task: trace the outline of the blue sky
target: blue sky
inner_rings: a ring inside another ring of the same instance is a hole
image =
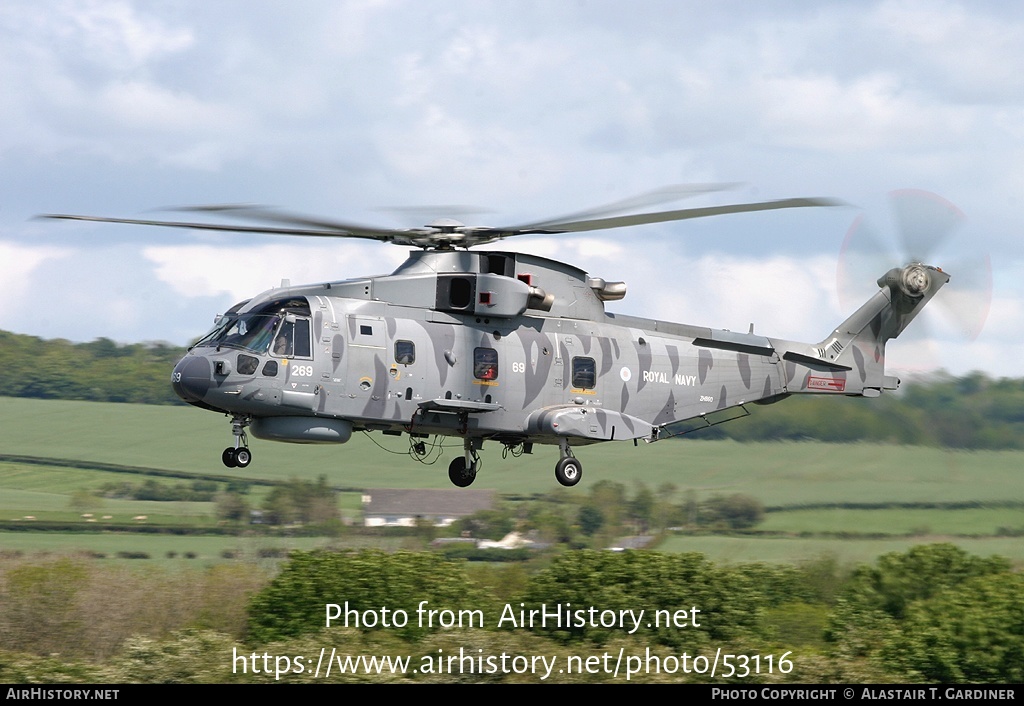
[[[30,220],[34,214],[54,212],[155,218],[159,207],[214,203],[259,203],[351,221],[395,227],[421,224],[393,208],[448,203],[472,208],[462,221],[499,226],[554,216],[678,183],[737,182],[739,187],[686,202],[699,205],[800,196],[836,196],[851,207],[741,215],[555,238],[523,237],[506,245],[571,262],[604,279],[627,281],[630,294],[610,310],[694,323],[817,342],[850,312],[836,292],[836,264],[845,235],[859,214],[887,241],[894,232],[886,193],[907,187],[938,193],[966,215],[950,244],[929,255],[957,279],[957,269],[992,258],[993,299],[984,328],[976,338],[965,337],[936,312],[889,347],[889,367],[910,372],[947,369],[1018,377],[1024,318],[1024,247],[1020,198],[1024,179],[1024,10],[1011,3],[959,2],[485,2],[148,2],[71,0],[43,3],[9,0],[0,10],[0,295],[0,328],[47,337],[187,343],[232,303],[281,283],[339,279],[389,271],[404,259],[404,248],[367,243],[205,234],[111,225]],[[903,262],[895,247],[868,280]]]

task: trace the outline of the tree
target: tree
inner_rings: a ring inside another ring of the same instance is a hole
[[[628,509],[630,518],[636,525],[638,532],[642,533],[646,532],[652,523],[654,517],[655,501],[654,495],[646,485],[638,481],[636,493],[628,505]]]
[[[532,577],[523,600],[526,610],[570,604],[572,609],[588,610],[592,606],[600,611],[644,610],[642,635],[646,640],[680,649],[699,649],[718,642],[731,641],[762,634],[761,610],[768,604],[768,599],[744,573],[714,565],[699,553],[670,554],[645,551],[616,552],[584,550],[566,552],[556,557],[549,567]],[[628,634],[629,628],[607,627],[597,624],[572,624],[559,626],[549,623],[532,630],[564,643],[585,641],[600,644]],[[696,607],[701,612],[684,616],[679,613]],[[659,625],[655,613],[664,610]]]
[[[934,544],[914,547],[905,553],[889,553],[879,558],[874,566],[865,566],[856,570],[840,595],[826,630],[826,639],[833,643],[836,654],[851,657],[878,656],[884,647],[902,643],[901,635],[907,631],[908,618],[941,593],[950,590],[959,591],[963,585],[974,579],[1009,573],[1009,561],[999,557],[981,558],[973,556],[952,544]]]
[[[501,539],[514,530],[515,524],[511,508],[501,507],[496,509],[481,510],[469,516],[460,519],[456,524],[459,532],[466,532],[472,537],[495,540]]]
[[[250,512],[248,502],[240,494],[233,492],[224,492],[217,495],[216,506],[216,514],[219,519],[231,522],[243,522],[248,520]]]
[[[703,503],[700,514],[702,518],[702,524],[710,524],[723,523],[733,529],[743,529],[752,527],[762,521],[764,516],[764,509],[762,503],[757,499],[745,494],[733,494],[728,496],[713,496]]]
[[[72,493],[68,504],[75,510],[79,512],[83,512],[95,509],[103,505],[103,500],[91,491],[84,488],[79,488]]]
[[[666,482],[659,485],[655,495],[656,499],[653,511],[653,525],[658,530],[662,530],[683,522],[678,510],[673,503],[673,499],[677,490],[676,484]]]
[[[604,523],[604,516],[600,509],[592,505],[588,504],[581,507],[578,514],[578,520],[580,527],[580,531],[587,536],[592,536],[600,530]]]
[[[325,614],[328,603],[338,605],[343,615],[348,615],[348,626],[367,631],[384,629],[407,639],[416,639],[441,627],[437,621],[420,623],[416,611],[424,600],[428,609],[457,611],[464,610],[482,610],[484,615],[490,614],[490,599],[470,581],[461,567],[431,553],[403,552],[388,553],[370,550],[355,552],[295,552],[273,582],[256,595],[250,605],[249,634],[255,642],[266,642],[319,631],[325,627]],[[399,611],[404,611],[408,620],[403,625],[400,616],[385,627],[386,615],[396,617]],[[342,617],[332,625],[339,628],[346,620]]]
[[[573,541],[573,528],[571,523],[562,507],[557,505],[553,506],[548,503],[532,503],[525,521],[525,528],[536,530],[542,540],[552,542],[567,544]]]
[[[842,598],[848,603],[881,611],[898,620],[905,618],[908,606],[913,602],[929,598],[945,588],[958,586],[970,578],[1007,572],[1011,566],[1006,559],[999,557],[982,558],[973,556],[957,546],[946,543],[915,546],[904,553],[893,552],[880,557],[874,567],[865,567],[855,572]]]
[[[604,520],[602,530],[604,535],[613,536],[621,534],[623,518],[626,510],[626,490],[623,484],[608,480],[602,480],[592,485],[586,503],[599,510]]]
[[[1024,678],[1024,577],[1018,574],[1003,573],[972,577],[955,587],[945,589],[926,600],[909,605],[901,631],[882,648],[882,658],[903,670],[914,681],[949,683],[1020,683]]]
[[[328,524],[339,520],[336,491],[328,486],[325,476],[320,476],[316,483],[293,478],[285,484],[274,487],[264,500],[263,510],[268,522],[275,525],[298,523],[320,525]]]

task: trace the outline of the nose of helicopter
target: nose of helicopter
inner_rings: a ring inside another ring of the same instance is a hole
[[[201,356],[187,355],[177,363],[172,374],[172,386],[176,394],[183,400],[194,405],[201,403],[212,385],[212,367],[209,360]]]

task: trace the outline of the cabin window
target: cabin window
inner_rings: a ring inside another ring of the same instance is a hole
[[[406,340],[396,340],[394,348],[395,362],[402,365],[412,365],[415,361],[415,346],[414,342]]]
[[[476,348],[474,351],[474,377],[480,380],[495,380],[498,376],[498,354],[497,350],[490,348]]]
[[[588,357],[574,357],[572,360],[572,387],[578,389],[592,389],[596,387],[596,364],[595,359]]]
[[[278,373],[278,365],[277,361],[269,360],[264,365],[262,371],[262,375],[269,377],[275,377]]]

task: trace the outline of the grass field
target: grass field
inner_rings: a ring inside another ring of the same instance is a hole
[[[741,444],[729,441],[701,441],[697,433],[691,439],[662,441],[654,444],[619,442],[577,448],[584,470],[583,483],[571,492],[585,492],[588,485],[604,478],[626,483],[639,480],[653,487],[666,482],[704,494],[741,492],[755,495],[767,506],[828,502],[931,502],[1024,500],[1024,479],[1020,474],[1024,453],[987,451],[963,452],[921,447],[803,442]],[[253,440],[254,463],[246,469],[226,469],[220,462],[220,452],[231,440],[227,418],[194,408],[31,400],[0,397],[0,417],[4,423],[0,453],[84,460],[187,471],[193,473],[278,480],[294,477],[313,480],[324,474],[331,485],[358,490],[370,487],[450,488],[446,466],[462,447],[455,439],[437,463],[428,467],[407,457],[407,439],[373,435],[374,440],[401,455],[388,454],[362,434],[356,434],[348,444],[319,446],[284,444]],[[488,444],[483,451],[484,465],[476,484],[502,492],[539,493],[558,488],[552,473],[558,454],[553,446],[537,446],[533,455],[502,459],[500,445]]]
[[[969,508],[952,510],[936,509],[889,509],[867,510],[854,509],[798,510],[768,513],[763,523],[758,525],[759,530],[790,533],[874,533],[896,535],[991,535],[999,533],[1000,528],[1024,529],[1024,509],[1002,508]]]
[[[659,546],[660,550],[674,552],[701,552],[716,561],[726,563],[742,563],[757,562],[798,564],[823,558],[833,559],[841,566],[850,566],[861,563],[869,563],[878,556],[891,552],[904,552],[916,545],[941,542],[954,544],[977,556],[997,555],[1009,558],[1018,565],[1024,564],[1024,548],[1019,538],[995,538],[973,539],[937,536],[867,540],[857,539],[849,540],[827,539],[732,537],[721,536],[671,537]]]
[[[966,535],[994,535],[1000,527],[1024,528],[1024,511],[1004,504],[1024,501],[1023,452],[967,452],[861,443],[845,445],[803,442],[741,444],[728,441],[702,441],[695,437],[634,446],[629,441],[578,448],[585,472],[581,485],[563,492],[584,496],[593,483],[606,478],[632,486],[639,480],[651,488],[672,482],[680,492],[691,489],[702,499],[714,494],[745,493],[786,511],[769,513],[760,529],[784,533],[873,533],[893,535],[891,540],[845,540],[821,538],[781,538],[673,537],[662,546],[673,551],[701,550],[714,557],[794,561],[823,553],[860,558],[908,546],[939,536],[957,536],[981,553],[997,552],[1024,562],[1024,542],[1010,538],[969,539]],[[0,419],[4,419],[0,454],[67,459],[243,478],[271,480],[327,478],[330,485],[351,491],[342,496],[343,512],[357,517],[361,490],[382,487],[449,488],[446,465],[462,448],[456,439],[433,466],[420,465],[405,455],[408,439],[356,434],[348,444],[337,446],[301,446],[253,440],[253,464],[245,469],[227,469],[220,464],[220,451],[231,441],[228,421],[225,417],[188,407],[166,407],[0,398]],[[83,511],[71,509],[70,494],[111,481],[141,482],[146,476],[0,462],[0,520],[26,516],[73,520]],[[500,446],[489,444],[483,451],[484,466],[475,486],[516,494],[546,493],[559,487],[552,478],[557,449],[537,446],[533,455],[502,460]],[[212,503],[163,503],[104,500],[93,514],[149,515],[154,521],[212,522]],[[962,510],[926,509],[800,509],[801,504],[897,503],[974,503],[978,506]],[[17,532],[0,535],[0,549],[32,550],[70,546],[54,535]],[[154,538],[153,556],[167,552],[157,539],[183,547],[194,538]],[[205,537],[214,548],[201,554],[219,556],[232,539]],[[397,453],[382,451],[372,440]]]
[[[0,552],[40,556],[104,555],[105,559],[137,566],[157,565],[182,568],[209,565],[226,561],[262,561],[261,554],[275,553],[283,557],[290,550],[307,550],[336,546],[393,550],[403,548],[403,538],[359,537],[347,538],[342,546],[337,540],[315,537],[245,537],[146,535],[126,533],[59,533],[9,532],[0,534]],[[127,559],[118,557],[119,552],[140,553],[149,554],[149,559]],[[267,559],[268,562],[277,563],[277,559]]]

